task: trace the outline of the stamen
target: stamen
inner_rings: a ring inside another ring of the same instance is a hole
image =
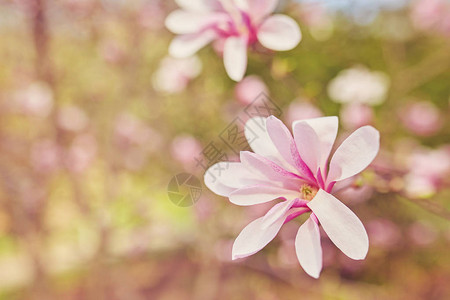
[[[318,189],[308,184],[303,184],[300,189],[301,195],[302,193],[302,198],[309,201],[313,199],[317,193],[318,191]]]

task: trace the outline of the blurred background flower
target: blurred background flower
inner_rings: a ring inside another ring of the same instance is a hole
[[[259,10],[261,2],[276,6],[274,13],[288,15],[302,30],[302,43],[288,52],[273,52],[255,43],[249,51],[247,77],[235,84],[224,71],[222,58],[225,43],[217,42],[187,59],[173,59],[167,52],[173,35],[163,24],[169,13],[184,5],[199,3],[193,0],[20,0],[0,2],[1,62],[0,75],[0,300],[57,300],[226,299],[295,299],[300,295],[307,299],[450,299],[449,225],[450,213],[449,151],[450,47],[448,41],[448,0],[377,1],[349,0],[268,1],[248,0]],[[341,118],[340,140],[357,127],[369,123],[381,132],[381,151],[373,163],[359,178],[353,178],[348,189],[338,197],[361,218],[369,235],[370,250],[364,263],[348,261],[327,238],[322,239],[324,269],[318,282],[311,279],[298,268],[292,238],[303,219],[291,221],[260,254],[239,262],[231,262],[232,238],[251,221],[264,215],[269,208],[263,205],[247,209],[236,207],[203,187],[199,200],[192,207],[180,208],[168,200],[167,185],[175,175],[187,171],[199,179],[214,160],[237,160],[239,151],[249,149],[242,136],[243,122],[252,116],[273,114],[288,124],[298,119],[335,115]],[[262,91],[271,101],[255,101]]]

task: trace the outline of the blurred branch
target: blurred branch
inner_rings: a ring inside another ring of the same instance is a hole
[[[450,48],[447,43],[441,48],[437,51],[433,52],[433,54],[414,66],[409,67],[403,70],[396,74],[396,78],[395,82],[398,83],[397,90],[401,95],[405,95],[416,88],[422,85],[441,73],[450,70]]]
[[[399,195],[398,198],[402,200],[408,201],[413,203],[425,210],[433,214],[449,221],[450,221],[450,211],[449,211],[435,202],[430,200],[431,199],[410,198],[403,195]]]

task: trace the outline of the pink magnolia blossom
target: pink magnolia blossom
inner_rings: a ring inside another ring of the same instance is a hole
[[[293,122],[293,136],[282,122],[271,115],[269,118],[257,117],[249,120],[245,127],[245,134],[254,152],[243,151],[240,155],[240,162],[221,162],[212,166],[205,174],[205,185],[218,195],[225,196],[234,204],[248,206],[279,200],[265,215],[253,221],[245,227],[234,242],[232,253],[233,259],[250,256],[263,248],[276,236],[283,224],[305,213],[310,213],[310,217],[298,230],[295,241],[296,255],[305,272],[314,278],[318,278],[322,268],[322,251],[320,239],[319,225],[321,225],[333,243],[347,256],[357,260],[364,259],[368,251],[368,238],[365,228],[357,216],[333,195],[353,181],[353,177],[367,167],[377,155],[379,148],[379,132],[371,126],[361,127],[351,134],[337,149],[328,164],[329,156],[337,135],[338,125],[338,117],[324,117]]]
[[[171,154],[173,158],[181,164],[186,170],[191,171],[195,168],[198,162],[193,158],[198,156],[202,152],[203,148],[201,144],[195,137],[188,135],[181,135],[174,138],[171,144],[170,149]]]
[[[421,30],[430,31],[434,31],[446,35],[450,35],[450,2],[447,0],[419,0],[414,2],[411,13],[411,17],[413,24],[417,29]]]
[[[344,126],[349,129],[353,129],[358,128],[362,126],[371,124],[374,116],[373,109],[369,106],[365,104],[357,103],[351,103],[343,106],[340,112],[340,117]]]
[[[407,162],[410,171],[405,177],[405,192],[409,197],[418,198],[425,198],[433,196],[443,185],[445,180],[450,173],[450,149],[444,146],[444,147],[435,150],[424,148],[414,151],[409,157]]]
[[[322,117],[324,115],[319,108],[313,104],[306,101],[302,99],[297,99],[292,102],[288,107],[285,119],[288,123],[292,123],[296,120],[302,120],[306,119]]]
[[[186,58],[174,58],[169,56],[162,59],[158,69],[155,72],[153,76],[153,86],[156,90],[170,94],[179,93],[186,89],[190,81],[195,78],[200,74],[203,65],[196,55]]]
[[[254,101],[261,93],[269,94],[268,88],[261,78],[257,76],[252,75],[246,77],[235,86],[234,93],[237,100],[244,105],[248,105]]]
[[[173,11],[167,18],[165,23],[167,28],[172,32],[180,35],[173,40],[169,48],[169,53],[175,57],[189,57],[214,40],[220,44],[223,42],[223,56],[225,68],[230,78],[239,82],[244,76],[247,66],[247,48],[258,42],[268,49],[279,51],[285,51],[290,50],[297,46],[301,39],[301,32],[296,22],[290,17],[279,14],[271,15],[280,0],[176,0],[181,9]]]
[[[442,128],[443,122],[439,109],[431,102],[422,101],[408,104],[407,106],[400,111],[399,115],[400,119],[405,127],[412,132],[418,135],[423,136],[429,136],[434,134]]]

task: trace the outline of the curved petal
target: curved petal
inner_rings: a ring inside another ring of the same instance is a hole
[[[293,123],[293,130],[295,142],[300,156],[315,175],[320,167],[322,171],[326,170],[327,161],[336,137],[338,128],[338,118],[333,116],[334,117],[325,117],[303,120],[297,121]]]
[[[268,15],[272,13],[276,8],[280,0],[234,0],[237,6],[242,10],[250,14],[253,21],[257,22]]]
[[[282,157],[275,146],[270,137],[267,130],[267,118],[263,117],[254,117],[246,122],[245,127],[245,135],[248,142],[252,150],[256,153],[269,159],[282,167],[286,167],[287,164]],[[285,169],[289,170],[289,166]]]
[[[222,22],[227,20],[227,16],[222,13],[195,12],[193,12],[182,10],[175,10],[169,14],[165,20],[165,25],[167,29],[173,33],[178,34],[189,34],[198,32],[204,28],[215,23]]]
[[[290,190],[279,187],[273,186],[256,185],[254,186],[244,187],[231,192],[229,196],[229,201],[237,205],[248,206],[264,203],[280,198],[290,199],[294,199],[299,197],[300,193],[297,191]]]
[[[364,259],[367,255],[369,244],[367,233],[360,219],[346,206],[336,198],[323,190],[319,190],[315,197],[307,205],[317,217],[324,230],[335,245],[345,254],[349,257],[356,260]]]
[[[210,30],[199,33],[182,35],[175,37],[172,41],[169,47],[169,54],[174,57],[179,58],[183,58],[188,57],[194,55],[198,51],[209,43],[217,37],[214,32]]]
[[[241,37],[229,37],[225,42],[223,56],[225,68],[229,77],[235,81],[240,81],[243,77],[245,73],[247,66],[247,43],[245,39]]]
[[[288,188],[297,189],[301,183],[302,179],[297,175],[286,170],[270,160],[258,154],[246,151],[241,151],[240,155],[240,159],[242,163],[246,166],[248,170],[254,174],[258,174],[261,178],[265,178],[269,185],[275,185],[279,183],[284,187]]]
[[[334,154],[330,162],[330,168],[327,179],[327,183],[343,180],[359,173],[365,169],[373,160],[376,156],[379,150],[379,132],[371,126],[365,126],[358,129],[349,136],[338,148]]]
[[[301,225],[297,233],[295,241],[295,247],[298,260],[300,264],[306,273],[312,277],[319,278],[322,267],[322,249],[320,239],[320,233],[319,228],[315,221],[310,217],[309,217],[304,224]]]
[[[302,178],[314,180],[311,173],[301,158],[299,154],[295,143],[291,133],[285,125],[280,120],[273,116],[267,118],[266,126],[269,135],[273,143],[285,161],[297,170]]]
[[[268,227],[278,220],[279,218],[283,217],[292,206],[296,200],[294,199],[292,200],[286,200],[276,204],[269,210],[263,218],[262,227],[264,229]]]
[[[229,196],[229,194],[237,189],[245,186],[249,184],[251,179],[258,180],[257,175],[248,171],[243,164],[236,162],[220,162],[210,167],[204,174],[204,181],[206,186],[213,192],[221,196]]]
[[[267,245],[270,241],[274,239],[277,234],[284,223],[285,217],[280,218],[269,226],[263,228],[263,222],[264,216],[255,220],[246,226],[241,232],[236,239],[233,245],[232,252],[232,259],[234,260],[239,258],[243,258],[251,255],[259,251]]]
[[[266,48],[278,51],[285,51],[290,50],[296,47],[301,40],[302,35],[299,27],[297,23],[291,18],[287,16],[278,14],[269,17],[265,20],[259,28],[257,35],[259,42]]]

